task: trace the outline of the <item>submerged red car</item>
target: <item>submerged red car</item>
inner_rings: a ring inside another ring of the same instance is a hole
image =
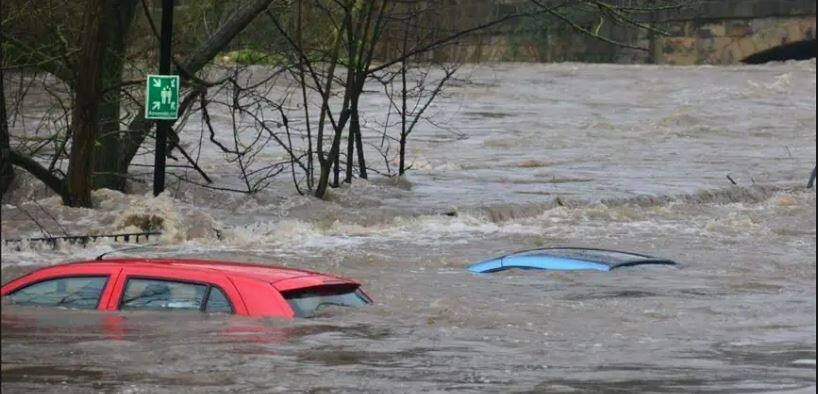
[[[229,313],[239,315],[261,317],[311,317],[323,305],[359,306],[372,303],[371,299],[360,288],[360,284],[345,278],[314,272],[255,264],[187,259],[113,259],[109,260],[67,263],[41,269],[7,283],[0,290],[3,300],[13,304],[101,310],[196,310],[209,313]]]

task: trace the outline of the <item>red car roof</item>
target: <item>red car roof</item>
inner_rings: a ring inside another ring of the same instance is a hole
[[[353,281],[343,278],[316,272],[261,264],[193,259],[179,259],[175,258],[167,259],[156,258],[152,259],[140,258],[121,258],[96,261],[83,261],[66,263],[60,265],[73,265],[102,266],[114,267],[133,266],[156,268],[165,268],[200,271],[217,271],[229,275],[237,275],[273,283],[290,279],[310,277],[324,281],[339,281],[345,283],[354,283]],[[45,269],[56,267],[52,266]]]

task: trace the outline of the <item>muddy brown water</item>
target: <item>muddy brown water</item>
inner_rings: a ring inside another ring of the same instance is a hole
[[[96,193],[99,210],[68,209],[49,197],[37,202],[71,232],[123,230],[145,218],[162,217],[166,233],[157,246],[121,255],[194,257],[259,262],[330,272],[360,280],[376,304],[360,309],[328,309],[315,319],[290,321],[163,313],[108,313],[2,307],[2,388],[4,392],[676,392],[814,392],[816,335],[816,203],[814,190],[802,189],[815,162],[815,61],[748,67],[660,67],[573,65],[495,65],[466,70],[474,83],[457,86],[435,109],[453,131],[429,126],[419,130],[411,152],[416,169],[403,184],[379,178],[335,191],[328,203],[296,196],[284,180],[259,196],[236,196],[182,186],[157,199],[142,194]],[[677,260],[680,267],[642,267],[605,273],[512,271],[491,275],[472,275],[463,270],[472,262],[521,249],[561,245],[599,247],[637,251]],[[59,261],[89,258],[127,245],[99,241],[84,248],[65,244],[54,250],[35,245],[2,248],[2,281]],[[2,206],[2,238],[40,235],[23,210],[35,216],[41,209],[25,197],[38,194],[34,182],[17,191],[16,200]],[[231,182],[231,166],[212,164],[224,183]],[[60,232],[40,213],[40,220],[54,233]]]

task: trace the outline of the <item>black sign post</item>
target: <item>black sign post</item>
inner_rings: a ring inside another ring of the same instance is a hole
[[[171,52],[174,0],[163,0],[160,46],[160,58],[159,75],[169,75],[171,66]],[[166,146],[167,142],[167,137],[172,121],[168,120],[159,120],[157,124],[154,175],[154,195],[157,196],[163,192],[165,188]]]

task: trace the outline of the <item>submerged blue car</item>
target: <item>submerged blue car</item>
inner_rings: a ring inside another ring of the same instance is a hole
[[[467,270],[477,273],[490,273],[513,269],[564,270],[590,270],[607,272],[619,268],[646,265],[663,265],[672,266],[677,265],[674,261],[640,254],[619,251],[587,248],[577,248],[562,247],[558,248],[547,248],[520,252],[484,261],[470,266]]]

